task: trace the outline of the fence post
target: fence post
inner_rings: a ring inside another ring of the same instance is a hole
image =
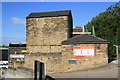
[[[46,76],[45,63],[35,60],[34,67],[34,80],[45,80]],[[38,74],[39,74],[39,75],[38,76]]]
[[[34,66],[34,80],[37,80],[37,61],[35,61]]]
[[[39,80],[42,80],[42,63],[39,64],[40,68],[39,71],[40,69],[39,74],[40,72],[39,76]]]

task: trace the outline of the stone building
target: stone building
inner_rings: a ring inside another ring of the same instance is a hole
[[[82,34],[79,36],[77,36],[67,40],[63,41],[62,42],[63,51],[62,52],[62,62],[64,66],[66,64],[65,70],[70,71],[78,70],[82,70],[96,67],[103,66],[107,64],[108,64],[108,43],[109,43],[108,41],[94,36],[87,34]]]
[[[29,14],[26,18],[26,23],[27,21],[26,25],[27,31],[26,37],[27,35],[27,42],[26,40],[27,49],[28,53],[51,53],[62,52],[60,51],[61,47],[61,41],[62,41],[66,40],[72,37],[72,17],[71,12],[70,10],[66,10],[64,11],[57,11],[47,12],[33,13]],[[59,52],[58,50],[59,48]]]
[[[108,47],[108,41],[91,35],[89,34],[82,34],[86,32],[84,32],[78,36],[72,37],[72,16],[71,11],[68,10],[64,11],[54,11],[50,12],[34,13],[29,14],[26,19],[27,25],[26,23],[27,35],[27,40],[26,44],[27,50],[29,54],[26,54],[23,66],[26,67],[34,69],[34,61],[37,60],[46,63],[46,69],[47,73],[70,72],[68,71],[70,71],[87,69],[105,65],[108,63],[108,53],[107,55]]]
[[[46,69],[47,73],[51,73],[66,72],[78,70],[83,70],[92,68],[106,65],[107,63],[108,65],[108,57],[107,50],[109,41],[108,43],[108,41],[91,35],[87,34],[82,34],[82,35],[75,37],[69,39],[61,42],[62,46],[61,49],[62,47],[62,52],[60,53],[35,53],[28,55],[27,54],[25,58],[25,62],[24,66],[27,67],[34,69],[34,60],[36,60],[46,63]]]

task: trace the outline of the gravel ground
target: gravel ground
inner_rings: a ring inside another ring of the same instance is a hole
[[[54,78],[118,78],[118,64],[116,64],[110,63],[110,64],[100,67],[92,69],[91,69],[84,71],[77,71],[65,73],[63,73],[49,74],[49,75]]]

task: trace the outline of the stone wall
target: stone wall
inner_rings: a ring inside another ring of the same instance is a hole
[[[33,53],[29,55],[26,55],[25,60],[24,68],[25,67],[26,67],[34,69],[34,61],[36,60],[46,63],[46,66],[47,72],[54,72],[54,71],[62,62],[62,53]],[[58,69],[57,68],[57,70],[58,70]]]
[[[108,64],[108,56],[107,52],[108,46],[107,44],[81,44],[77,45],[63,45],[63,49],[62,53],[63,51],[62,58],[62,65],[66,65],[67,66],[62,69],[67,72],[67,71],[82,70],[96,67],[103,66],[107,64]],[[74,57],[73,54],[73,48],[74,46],[87,47],[95,47],[95,56],[93,57]],[[76,64],[70,64],[69,65],[68,60],[72,60],[75,59],[76,60]]]
[[[26,47],[28,48],[27,51],[28,49],[31,54],[31,52],[34,53],[54,53],[58,52],[56,53],[61,52],[61,48],[62,50],[61,45],[42,45],[40,46],[30,46]]]
[[[59,16],[57,17],[51,17],[35,18],[27,18],[26,23],[27,21],[26,25],[27,31],[27,51],[33,53],[44,53],[42,52],[47,53],[45,52],[49,53],[50,51],[50,47],[51,45],[55,45],[56,48],[53,48],[57,50],[60,47],[56,45],[61,45],[61,41],[62,41],[66,40],[70,38],[72,34],[72,18],[71,18],[67,16]],[[46,49],[48,50],[45,50]]]
[[[66,72],[78,70],[83,70],[92,68],[106,65],[107,63],[108,65],[108,58],[107,51],[108,45],[106,44],[81,44],[77,45],[62,45],[62,53],[39,53],[33,54],[35,53],[28,55],[26,55],[25,60],[25,62],[24,67],[28,67],[34,69],[34,60],[38,60],[43,62],[46,63],[47,73],[51,73]],[[78,46],[83,47],[84,45],[84,47],[86,46],[89,47],[87,46],[91,47],[95,47],[95,56],[93,57],[74,57],[73,54],[73,48],[74,46]],[[76,60],[76,64],[70,64],[69,65],[68,60]]]
[[[21,68],[23,67],[19,68],[12,68],[4,69],[2,70],[4,74],[3,74],[5,79],[3,80],[18,80],[16,79],[21,80],[34,80],[34,71],[30,69],[26,68]]]

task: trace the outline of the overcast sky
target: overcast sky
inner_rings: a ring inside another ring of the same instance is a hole
[[[51,11],[66,10],[70,10],[72,11],[73,21],[73,27],[80,26],[84,25],[88,23],[89,20],[90,22],[92,18],[96,16],[100,13],[105,11],[108,7],[116,3],[117,2],[3,2],[2,5],[2,37],[1,35],[3,41],[1,42],[6,45],[7,45],[11,42],[12,43],[26,43],[26,28],[25,23],[26,16],[27,16],[32,12],[44,12]],[[6,1],[8,0],[3,0]],[[49,0],[44,0],[47,1]],[[116,1],[118,0],[113,0]],[[10,0],[12,1],[14,0]],[[50,0],[52,1],[54,0]],[[61,0],[57,0],[59,1]],[[107,1],[109,0],[105,0]],[[1,43],[0,45],[2,45]]]

